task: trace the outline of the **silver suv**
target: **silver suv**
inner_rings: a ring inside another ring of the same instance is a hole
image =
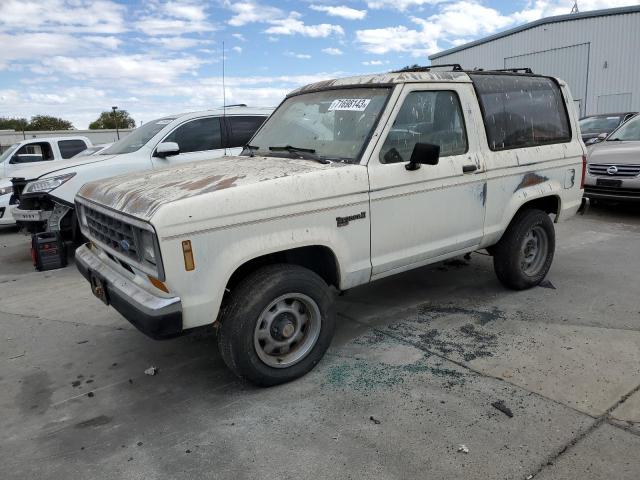
[[[602,199],[626,201],[640,201],[640,114],[623,124],[615,130],[602,142],[594,146],[589,152],[587,174],[585,180],[585,196],[594,199]]]

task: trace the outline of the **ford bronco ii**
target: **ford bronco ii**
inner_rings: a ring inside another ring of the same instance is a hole
[[[222,358],[232,371],[258,385],[267,386],[289,381],[313,369],[328,348],[334,331],[333,294],[383,277],[484,248],[492,255],[498,279],[510,289],[535,287],[547,274],[555,252],[554,223],[575,214],[582,205],[585,153],[570,92],[562,80],[530,74],[495,72],[437,72],[424,70],[337,79],[308,85],[291,92],[245,147],[240,156],[189,164],[86,184],[75,197],[82,231],[90,241],[77,250],[76,263],[98,297],[151,337],[170,337],[204,325],[215,325]]]

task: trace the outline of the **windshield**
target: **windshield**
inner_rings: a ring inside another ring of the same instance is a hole
[[[177,117],[167,117],[165,118],[151,121],[136,129],[124,138],[115,143],[110,147],[98,153],[100,155],[105,155],[124,154],[134,152],[138,150],[143,146],[161,130],[167,125],[173,121]]]
[[[16,150],[20,144],[16,143],[8,147],[8,149],[0,155],[0,164],[4,162],[4,161],[12,156],[12,155]]]
[[[621,120],[621,116],[601,116],[597,117],[592,117],[584,118],[579,121],[581,132],[587,134],[598,133],[609,133],[615,129],[619,124]]]
[[[266,122],[251,141],[251,147],[244,150],[243,155],[252,154],[270,156],[294,156],[299,159],[299,152],[310,153],[316,158],[353,163],[358,163],[364,147],[374,128],[391,90],[386,88],[361,88],[339,89],[303,94],[287,98]]]
[[[640,115],[636,115],[635,117],[625,123],[606,139],[608,141],[616,140],[621,141],[640,141]]]

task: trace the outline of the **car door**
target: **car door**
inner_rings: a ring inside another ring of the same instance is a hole
[[[33,142],[23,145],[16,150],[6,164],[6,170],[5,174],[7,177],[11,177],[13,171],[27,166],[39,166],[47,164],[55,159],[55,152],[53,147],[49,141],[40,141],[38,142]]]
[[[216,116],[205,117],[189,120],[179,125],[160,142],[173,142],[177,143],[180,149],[178,154],[169,156],[162,158],[154,156],[152,160],[155,168],[182,163],[204,160],[220,157],[225,154],[223,146],[221,125],[220,118]]]
[[[484,164],[475,130],[480,117],[470,84],[406,84],[403,89],[368,164],[370,185],[372,279],[377,278],[433,261],[457,251],[467,250],[480,244],[483,234],[486,192]],[[411,171],[405,168],[416,143],[436,144],[441,148],[438,165],[422,165],[419,169]]]

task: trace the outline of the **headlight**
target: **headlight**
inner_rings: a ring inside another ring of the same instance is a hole
[[[13,191],[13,187],[11,186],[7,187],[0,187],[0,196],[6,195],[7,194],[11,194]]]
[[[74,173],[71,173],[60,176],[33,181],[28,183],[23,191],[23,194],[39,193],[42,192],[44,193],[49,192],[59,187],[66,182],[72,178],[77,174]]]
[[[143,229],[140,233],[141,244],[141,248],[143,259],[155,265],[156,265],[156,257],[154,235],[150,232]]]

